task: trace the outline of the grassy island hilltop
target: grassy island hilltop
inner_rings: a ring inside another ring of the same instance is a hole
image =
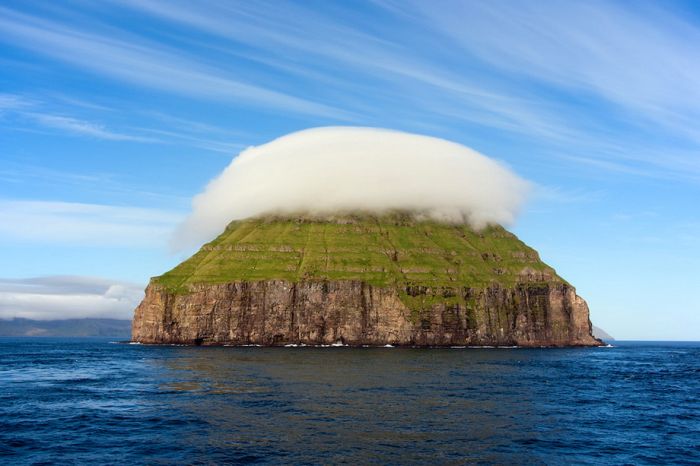
[[[540,260],[538,253],[502,227],[493,225],[477,231],[468,225],[442,223],[432,220],[416,220],[412,215],[394,213],[380,216],[361,214],[324,218],[304,217],[265,217],[234,221],[214,240],[204,245],[196,254],[173,269],[152,281],[175,293],[186,293],[191,285],[224,283],[237,280],[252,281],[275,279],[297,282],[303,280],[358,280],[377,286],[398,286],[405,288],[413,284],[441,288],[459,287],[465,284],[474,287],[484,287],[494,283],[512,287],[526,273],[537,273],[546,280],[562,280],[553,269]]]

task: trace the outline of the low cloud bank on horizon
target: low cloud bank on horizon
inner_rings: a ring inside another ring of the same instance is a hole
[[[24,318],[38,320],[51,320],[81,318],[98,318],[131,319],[135,308],[144,296],[143,285],[125,282],[119,282],[95,277],[75,276],[48,276],[23,279],[0,279],[0,319]]]
[[[322,127],[295,132],[259,146],[249,148],[240,153],[223,172],[209,183],[203,192],[193,198],[193,211],[175,232],[171,245],[177,250],[197,246],[214,238],[231,221],[265,214],[308,213],[321,215],[335,212],[356,211],[382,212],[389,210],[409,210],[448,222],[467,222],[478,228],[493,223],[509,225],[514,221],[529,189],[529,184],[501,163],[459,144],[438,138],[384,129],[353,127]]]

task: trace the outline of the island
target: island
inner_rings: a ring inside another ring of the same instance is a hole
[[[409,346],[509,346],[532,347],[597,346],[604,344],[592,335],[588,306],[571,285],[540,259],[539,254],[501,226],[491,225],[481,228],[439,221],[404,212],[377,214],[355,213],[329,216],[297,215],[271,215],[232,221],[222,234],[170,271],[149,281],[144,299],[136,309],[132,325],[132,341],[147,344],[230,345],[286,346],[290,345]]]

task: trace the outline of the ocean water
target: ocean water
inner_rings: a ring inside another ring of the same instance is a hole
[[[234,464],[238,463],[349,464],[700,464],[700,343],[619,343],[613,348],[560,349],[239,348],[167,347],[115,344],[106,339],[29,339],[1,338],[0,343],[0,464]]]

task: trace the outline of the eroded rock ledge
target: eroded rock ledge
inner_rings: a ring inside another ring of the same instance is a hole
[[[446,289],[421,286],[402,289],[373,286],[362,281],[346,280],[335,281],[319,280],[294,282],[280,279],[191,285],[186,293],[176,293],[156,283],[148,285],[145,298],[135,311],[132,330],[132,341],[151,344],[252,345],[279,346],[290,344],[325,345],[340,343],[349,345],[462,346],[598,346],[603,343],[592,336],[587,304],[570,285],[559,281],[545,282],[524,280],[509,288],[496,284],[483,288],[462,287]],[[456,294],[461,304],[448,304],[443,298]],[[414,301],[424,305],[407,307],[404,296],[411,296]]]

